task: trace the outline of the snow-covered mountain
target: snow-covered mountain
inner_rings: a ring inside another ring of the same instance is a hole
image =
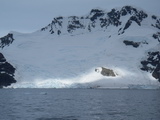
[[[155,86],[160,86],[160,17],[155,15],[151,15],[141,9],[130,6],[123,6],[125,7],[112,9],[111,11],[105,11],[98,8],[92,10],[86,15],[78,17],[78,16],[63,17],[61,16],[53,19],[51,23],[45,27],[33,33],[26,34],[15,32],[11,32],[7,35],[1,38],[0,39],[0,45],[1,49],[0,53],[2,53],[5,58],[16,70],[12,72],[12,75],[6,74],[16,79],[17,82],[11,85],[11,87],[15,87],[47,88],[62,88],[93,87],[127,87],[132,85]],[[5,73],[0,71],[0,75]]]

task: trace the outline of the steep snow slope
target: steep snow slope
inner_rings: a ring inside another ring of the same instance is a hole
[[[128,6],[125,7],[114,9],[110,12],[106,12],[98,9],[93,9],[88,15],[80,17],[73,16],[67,18],[59,17],[54,19],[51,24],[31,34],[24,34],[15,32],[11,32],[13,35],[14,41],[3,48],[1,51],[5,57],[16,69],[15,78],[18,81],[10,87],[18,87],[49,88],[80,87],[127,87],[132,84],[135,85],[139,84],[146,85],[159,85],[159,81],[152,76],[153,70],[149,72],[143,71],[141,62],[145,59],[149,51],[158,51],[160,54],[159,32],[160,20],[158,17],[149,15],[138,9]],[[116,75],[115,77],[109,76],[104,76],[95,71],[96,68],[100,70],[102,66],[113,70]],[[125,44],[124,40],[139,45],[136,47]],[[152,37],[155,33],[157,37]]]

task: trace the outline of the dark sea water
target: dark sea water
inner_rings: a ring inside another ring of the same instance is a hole
[[[160,120],[160,90],[118,90],[96,89],[0,89],[0,120]]]

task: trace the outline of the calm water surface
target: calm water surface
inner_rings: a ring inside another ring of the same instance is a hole
[[[96,89],[0,89],[0,120],[160,120],[160,90],[118,90]]]

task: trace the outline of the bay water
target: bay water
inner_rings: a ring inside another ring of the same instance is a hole
[[[0,89],[0,120],[160,120],[160,90],[144,90],[110,89],[32,89],[29,88],[25,89]]]

